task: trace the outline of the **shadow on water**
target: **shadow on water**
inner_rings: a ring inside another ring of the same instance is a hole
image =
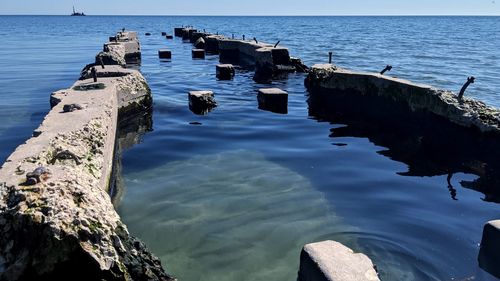
[[[331,129],[330,138],[347,137],[367,138],[376,145],[389,148],[378,153],[391,159],[408,165],[408,170],[397,174],[404,176],[429,177],[447,175],[447,183],[443,183],[447,188],[453,200],[459,200],[460,192],[452,185],[451,181],[454,174],[465,173],[477,175],[479,177],[472,181],[461,181],[460,185],[464,188],[475,190],[484,194],[484,201],[489,202],[500,203],[500,150],[498,150],[498,137],[483,135],[471,129],[465,129],[442,118],[430,114],[401,110],[376,100],[337,97],[331,94],[318,93],[310,95],[308,100],[310,116],[320,120],[338,124],[344,124],[348,126]]]
[[[118,206],[123,196],[125,188],[122,173],[122,155],[124,151],[130,149],[137,144],[142,143],[143,136],[149,132],[153,131],[153,110],[151,106],[148,110],[141,114],[135,114],[127,118],[121,118],[117,130],[117,140],[115,146],[115,157],[113,165],[113,173],[111,177],[110,188],[109,192],[115,207]]]

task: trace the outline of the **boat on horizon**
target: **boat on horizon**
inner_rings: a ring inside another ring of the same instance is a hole
[[[81,12],[80,14],[80,12],[76,12],[74,6],[73,7],[73,14],[72,12],[71,16],[86,16],[85,13]]]

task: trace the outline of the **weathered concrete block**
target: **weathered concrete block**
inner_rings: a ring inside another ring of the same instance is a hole
[[[231,64],[220,64],[216,66],[216,77],[221,80],[230,80],[234,77],[235,73],[235,70],[233,65]]]
[[[204,37],[199,37],[201,38],[198,38],[194,44],[194,47],[198,49],[205,49],[206,44],[204,39],[202,38]]]
[[[205,50],[203,49],[193,49],[192,52],[192,58],[195,59],[204,59],[205,57]]]
[[[219,52],[219,40],[225,39],[224,38],[224,36],[218,35],[211,35],[205,37],[205,49],[207,53],[218,54]]]
[[[106,65],[119,65],[124,66],[126,65],[125,54],[126,54],[125,50],[125,46],[120,43],[108,43],[104,45],[103,51],[97,54],[96,57],[95,63],[99,65],[101,61]]]
[[[479,264],[481,268],[498,278],[500,278],[500,220],[495,220],[487,223],[484,227],[479,256]]]
[[[177,37],[182,37],[183,35],[183,29],[185,28],[181,27],[177,27],[179,28],[174,28],[174,35]]]
[[[476,100],[464,98],[461,102],[453,92],[436,89],[429,85],[414,83],[410,81],[374,73],[355,72],[327,64],[325,65],[314,65],[311,69],[305,83],[311,92],[327,92],[332,95],[344,95],[353,99],[370,99],[386,104],[394,103],[394,112],[402,111],[413,112],[424,112],[433,114],[443,118],[466,129],[475,128],[480,132],[498,136],[500,132],[500,110],[496,109]]]
[[[300,260],[300,268],[298,276],[298,281],[380,281],[377,273],[371,260],[366,255],[359,253],[355,253],[350,249],[340,243],[333,241],[322,242],[305,245],[301,253]]]
[[[276,88],[267,88],[265,89],[260,89],[258,92],[258,99],[259,109],[265,110],[277,113],[285,114],[287,113],[288,99],[288,93],[280,89]]]
[[[189,101],[189,107],[192,112],[196,114],[202,115],[207,113],[215,107],[217,106],[217,104],[214,97],[214,93],[211,91],[192,91],[188,93]]]
[[[172,54],[170,50],[162,49],[158,51],[159,58],[162,59],[170,59],[172,58]]]
[[[291,63],[289,52],[290,51],[286,48],[282,47],[275,47],[277,48],[272,48],[273,63],[276,65],[290,65]]]

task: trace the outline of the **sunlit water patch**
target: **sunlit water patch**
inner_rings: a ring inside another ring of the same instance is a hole
[[[321,193],[314,189],[307,179],[293,171],[269,161],[260,153],[240,150],[211,155],[199,156],[186,160],[173,162],[139,174],[130,174],[125,177],[127,188],[122,204],[128,206],[120,210],[124,221],[162,260],[169,270],[181,280],[284,280],[295,280],[301,247],[306,243],[328,238],[347,239],[338,232],[353,228],[348,226],[337,217]]]

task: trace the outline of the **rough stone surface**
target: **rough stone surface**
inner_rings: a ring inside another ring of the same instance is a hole
[[[451,122],[469,128],[476,128],[481,132],[486,132],[496,134],[500,134],[500,111],[481,102],[472,99],[466,98],[462,101],[458,100],[456,95],[449,91],[439,90],[427,85],[413,83],[409,81],[378,74],[374,73],[369,73],[355,72],[338,68],[332,65],[316,65],[312,67],[311,71],[306,79],[306,86],[313,92],[317,90],[327,91],[333,94],[339,93],[375,97],[383,99],[407,106],[410,111],[423,111],[432,113],[445,118]]]
[[[300,268],[297,281],[380,281],[377,273],[371,260],[366,255],[359,253],[355,253],[350,249],[340,243],[333,241],[322,242],[305,245],[302,251],[300,259]]]
[[[500,268],[499,264],[500,258],[500,220],[495,220],[487,223],[484,228],[479,257],[479,264],[481,268],[495,276],[495,277],[500,278]]]
[[[146,82],[137,70],[122,69],[126,74],[99,79],[100,88],[86,87],[92,84],[92,80],[79,80],[70,88],[53,93],[51,97],[52,108],[37,130],[37,136],[28,140],[11,154],[0,170],[0,280],[67,280],[73,277],[85,280],[173,280],[164,271],[159,260],[151,254],[141,242],[130,236],[115,210],[108,193],[115,150],[116,128],[121,111],[139,110],[151,103],[151,94]],[[47,170],[39,180],[29,182],[28,172],[36,171],[40,166]],[[63,107],[69,104],[80,104],[82,109],[64,113]],[[111,72],[118,72],[118,65]],[[83,92],[74,89],[88,89]]]
[[[211,91],[192,91],[188,93],[189,101],[189,106],[192,111],[196,114],[206,114],[212,109],[217,106],[217,104],[214,97],[214,93]]]

